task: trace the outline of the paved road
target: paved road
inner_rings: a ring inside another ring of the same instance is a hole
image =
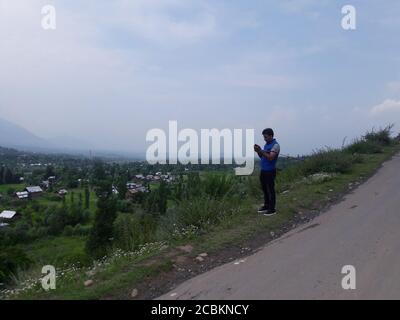
[[[341,299],[400,299],[400,153],[389,161],[372,177],[353,192],[347,195],[344,201],[334,206],[328,211],[307,224],[303,225],[275,240],[245,259],[223,265],[187,281],[174,290],[158,299]],[[343,290],[341,283],[344,276],[341,272],[344,265],[353,265],[356,270],[356,290]]]

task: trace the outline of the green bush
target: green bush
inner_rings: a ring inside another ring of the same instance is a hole
[[[363,138],[359,139],[357,139],[351,144],[344,148],[344,151],[347,152],[354,154],[356,153],[361,154],[371,154],[382,153],[383,151],[380,145],[375,141],[367,140]]]
[[[89,235],[91,228],[91,227],[87,225],[86,226],[80,225],[82,224],[78,224],[73,227],[73,232],[71,233],[75,236],[85,236]]]
[[[155,236],[156,226],[156,222],[151,214],[147,214],[137,215],[124,213],[123,214],[119,214],[114,223],[114,245],[119,248],[128,251],[133,251],[139,248],[140,245],[153,241]]]
[[[165,216],[160,221],[160,233],[167,236],[173,234],[175,230],[179,230],[188,227],[194,227],[201,230],[205,230],[210,226],[218,224],[225,219],[237,214],[240,210],[243,199],[238,195],[232,196],[232,195],[219,199],[211,199],[208,197],[203,195],[202,197],[198,197],[188,200],[181,201],[176,206],[169,208]]]
[[[173,186],[171,194],[171,198],[177,203],[191,199],[194,199],[200,197],[204,197],[210,199],[220,199],[229,194],[235,194],[240,193],[238,186],[241,180],[237,177],[232,175],[207,172],[201,176],[197,173],[191,173],[187,175],[187,180],[179,179]]]
[[[201,184],[203,193],[213,199],[219,199],[232,192],[236,185],[235,176],[207,173],[202,178]]]
[[[31,263],[30,259],[26,255],[20,248],[16,247],[0,247],[0,282],[6,282],[9,278],[9,277],[20,269],[24,269],[28,268]]]
[[[65,227],[62,234],[65,236],[72,236],[73,234],[74,228],[70,225],[69,225],[65,226]]]
[[[305,177],[306,176],[316,173],[322,172],[333,173],[346,173],[350,172],[353,164],[362,162],[363,160],[361,155],[345,153],[340,150],[336,149],[330,149],[328,148],[325,150],[322,149],[315,152],[309,157],[301,164],[301,171]]]
[[[391,137],[392,129],[394,125],[390,124],[384,128],[379,130],[375,132],[374,129],[373,129],[365,134],[363,138],[367,141],[376,143],[384,146],[389,145],[394,141]]]

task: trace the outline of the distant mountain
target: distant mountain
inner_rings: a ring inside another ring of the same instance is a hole
[[[53,147],[51,143],[44,139],[39,137],[22,127],[6,120],[0,118],[0,146],[6,147],[23,148],[21,149],[30,148],[51,148]]]
[[[6,120],[0,118],[0,147],[14,148],[20,150],[47,153],[63,153],[68,154],[83,155],[87,156],[91,154],[98,157],[115,158],[121,157],[131,159],[144,159],[144,154],[140,153],[134,153],[123,151],[117,151],[105,150],[99,147],[93,146],[93,144],[79,139],[67,136],[57,136],[46,139],[37,136],[28,130],[18,125]]]

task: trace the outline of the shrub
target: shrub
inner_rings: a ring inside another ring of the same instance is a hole
[[[203,193],[209,197],[213,199],[219,199],[223,197],[229,193],[233,191],[236,184],[234,177],[229,175],[223,174],[215,174],[209,173],[204,175],[201,184]]]
[[[260,187],[260,185],[259,172],[256,172],[256,173],[252,175],[247,177],[247,182],[246,184],[247,192],[250,196],[254,198],[258,198],[262,195],[262,191]]]
[[[176,229],[182,229],[189,226],[202,230],[205,230],[212,225],[216,225],[225,219],[239,212],[241,207],[240,204],[244,201],[239,195],[226,197],[219,199],[211,199],[203,195],[202,197],[198,197],[188,200],[181,201],[176,206],[169,208],[165,216],[160,221],[160,233],[166,235],[172,235]]]
[[[321,150],[315,152],[309,157],[301,164],[301,169],[302,173],[306,176],[316,173],[322,172],[333,173],[347,173],[350,171],[353,164],[356,163],[362,162],[363,158],[359,155],[353,155],[345,153],[340,150],[327,148],[326,150],[321,149]]]
[[[363,138],[359,139],[357,139],[351,144],[344,148],[344,151],[347,152],[354,154],[356,153],[361,154],[371,154],[382,153],[383,151],[380,145],[375,141],[367,140]]]
[[[46,210],[45,217],[45,223],[49,228],[49,233],[52,235],[57,235],[61,233],[64,229],[64,228],[68,223],[68,213],[66,207],[57,208],[55,207],[51,207]]]
[[[124,213],[123,214],[119,214],[114,223],[114,242],[115,246],[121,249],[128,251],[133,251],[139,248],[140,245],[153,241],[156,228],[156,222],[153,217],[149,214],[143,215],[136,215]]]
[[[171,198],[177,203],[191,199],[194,199],[200,197],[204,197],[208,199],[220,199],[229,194],[238,194],[244,191],[240,186],[240,178],[232,175],[208,172],[201,176],[197,173],[191,173],[187,175],[187,180],[179,179],[173,186],[171,194]]]
[[[363,138],[367,141],[372,142],[374,142],[380,145],[390,145],[393,141],[391,137],[392,129],[394,125],[390,124],[384,128],[379,130],[375,132],[374,129],[373,129],[365,134]]]
[[[6,248],[2,247],[0,250],[0,282],[7,281],[11,275],[15,273],[19,269],[26,269],[31,263],[30,259],[26,255],[20,248],[16,247],[10,247]]]
[[[10,187],[10,188],[7,189],[7,195],[9,196],[13,196],[14,195],[16,191],[15,188]]]
[[[71,225],[67,225],[67,227],[66,225],[63,231],[63,235],[66,236],[72,236],[73,234],[74,229]]]
[[[81,224],[77,224],[77,225],[73,227],[73,235],[76,236],[85,236],[89,235],[91,228],[90,226],[82,226]]]

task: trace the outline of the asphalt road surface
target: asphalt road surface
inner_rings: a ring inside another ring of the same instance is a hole
[[[295,229],[266,245],[251,256],[223,265],[189,280],[157,299],[210,299],[214,300],[229,299],[237,300],[250,299],[400,299],[400,153],[385,163],[374,176],[345,197],[343,201],[333,206],[314,220]],[[342,274],[342,268],[347,264],[355,267],[355,289],[343,289],[341,280],[354,274]]]

